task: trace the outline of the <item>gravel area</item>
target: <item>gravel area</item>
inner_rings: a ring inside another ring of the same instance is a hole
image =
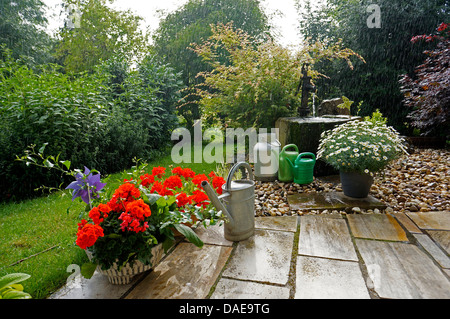
[[[369,194],[387,204],[386,210],[365,210],[358,207],[350,207],[342,211],[320,211],[316,210],[308,211],[291,211],[287,201],[287,194],[318,192],[342,191],[338,177],[320,178],[315,178],[314,182],[308,185],[299,185],[294,183],[268,182],[256,182],[255,191],[256,216],[273,216],[315,214],[364,213],[411,212],[450,211],[450,150],[438,149],[415,149],[413,153],[408,156],[404,156],[391,164],[377,177]]]

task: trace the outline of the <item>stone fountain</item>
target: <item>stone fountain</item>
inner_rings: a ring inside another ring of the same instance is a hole
[[[307,73],[307,63],[302,67],[302,78],[297,90],[297,94],[302,88],[302,96],[301,105],[298,110],[298,117],[291,117],[281,118],[277,120],[276,125],[279,135],[278,137],[282,147],[289,144],[294,144],[298,146],[300,153],[305,152],[317,153],[322,132],[333,129],[337,126],[347,122],[362,119],[359,117],[351,116],[349,110],[343,110],[336,106],[343,103],[342,99],[327,100],[322,103],[316,113],[314,100],[313,103],[313,116],[310,116],[310,110],[308,106],[309,99],[309,95],[316,92],[316,88],[312,85],[311,80]],[[348,209],[354,207],[369,209],[383,209],[387,206],[370,195],[366,198],[360,199],[356,199],[345,196],[342,192],[334,192],[302,193],[297,193],[287,196],[289,205],[292,210],[301,210],[305,211],[314,210],[337,210]],[[324,178],[339,183],[339,179],[335,180],[332,175],[339,174],[336,170],[319,159],[316,163],[314,170],[314,176]]]
[[[346,110],[339,109],[336,107],[341,100],[337,99],[323,102],[316,112],[315,107],[315,103],[313,103],[313,116],[310,116],[310,109],[308,105],[311,93],[315,93],[317,89],[311,82],[311,78],[308,74],[308,64],[304,64],[302,68],[302,77],[296,92],[302,91],[301,105],[298,109],[298,117],[289,117],[279,118],[276,123],[276,127],[279,133],[278,139],[281,144],[281,148],[289,144],[294,144],[298,146],[300,153],[305,152],[309,152],[317,154],[321,133],[331,129],[346,122],[360,119],[360,117],[351,116]],[[314,176],[324,176],[336,174],[333,168],[326,164],[319,159],[315,165]]]

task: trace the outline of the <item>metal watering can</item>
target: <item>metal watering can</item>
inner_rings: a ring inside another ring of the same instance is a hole
[[[255,224],[254,218],[255,214],[254,210],[255,188],[255,183],[253,180],[253,175],[252,170],[249,164],[241,161],[233,166],[227,178],[226,183],[222,186],[223,194],[218,196],[207,181],[204,181],[200,184],[205,191],[214,206],[221,211],[227,216],[228,220],[225,224],[224,231],[224,235],[227,240],[234,241],[241,241],[249,238],[254,234]],[[240,180],[232,181],[233,176],[239,168],[246,168],[249,174],[249,180]],[[225,202],[223,204],[221,200]]]
[[[316,156],[312,153],[300,153],[294,163],[287,157],[287,161],[292,168],[294,172],[294,183],[301,184],[308,184],[313,182],[313,174],[314,168],[316,161]],[[305,157],[313,157],[311,158],[303,158]]]

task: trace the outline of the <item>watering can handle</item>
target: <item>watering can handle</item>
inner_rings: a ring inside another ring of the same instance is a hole
[[[299,152],[297,145],[293,144],[288,144],[290,145],[286,145],[282,150],[282,152],[285,152],[287,149],[292,147],[293,148],[297,151],[295,152]]]
[[[245,162],[239,162],[234,165],[230,171],[229,175],[228,175],[226,184],[226,188],[228,191],[231,187],[231,182],[234,175],[237,170],[238,169],[242,166],[244,166],[247,170],[249,174],[249,179],[252,180],[253,180],[253,173],[251,168],[249,164]]]
[[[311,156],[315,162],[316,158],[315,154],[307,152],[308,153],[303,153],[299,154],[298,159],[300,159],[307,156]]]

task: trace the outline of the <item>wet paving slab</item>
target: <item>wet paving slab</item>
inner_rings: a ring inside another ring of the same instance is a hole
[[[448,252],[450,244],[448,225],[450,212],[436,212],[425,216],[406,213],[400,216],[396,214],[388,215],[371,214],[357,215],[315,215],[272,217],[259,217],[255,219],[255,235],[245,241],[231,242],[224,239],[223,225],[216,225],[206,228],[200,227],[195,230],[206,244],[201,249],[188,242],[181,242],[152,270],[139,276],[129,285],[123,286],[110,284],[105,276],[96,273],[92,280],[80,279],[77,285],[67,285],[50,297],[57,299],[72,299],[76,298],[97,299],[105,298],[114,299],[124,298],[131,299],[278,299],[321,299],[414,298],[450,298],[450,264]]]
[[[374,288],[376,292],[381,298],[400,299],[450,299],[450,281],[428,255],[416,246],[409,243],[376,241],[357,239],[356,244],[360,252],[365,263],[370,269],[369,275],[374,283]]]
[[[361,238],[396,241],[407,241],[406,233],[396,219],[390,215],[386,214],[372,214],[364,215],[352,214],[347,216],[351,231],[354,237]]]
[[[388,206],[374,197],[370,195],[368,197],[359,199],[349,197],[340,192],[322,192],[320,193],[301,193],[291,194],[287,196],[287,199],[291,210],[300,210],[304,211],[317,210],[343,210],[349,207],[358,207],[362,209],[378,209],[383,210]]]
[[[351,238],[346,221],[341,218],[332,218],[325,216],[306,215],[301,217],[300,236],[298,246],[298,254],[319,257],[358,261],[358,259]]]
[[[357,262],[302,256],[297,257],[296,276],[296,288],[295,299],[371,299],[360,269]]]

